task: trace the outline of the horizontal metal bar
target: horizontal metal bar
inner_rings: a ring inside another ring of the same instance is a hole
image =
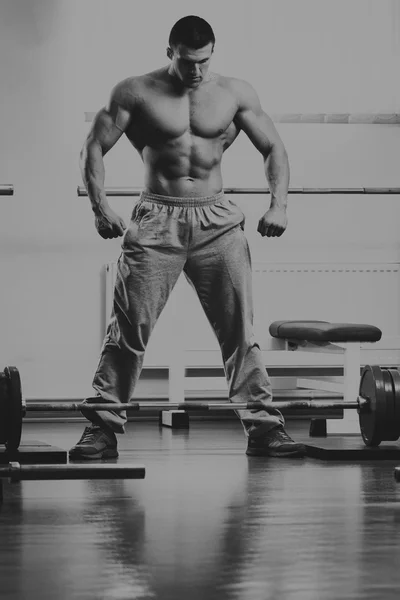
[[[274,400],[299,400],[303,399],[310,400],[343,400],[343,394],[339,392],[326,391],[322,390],[302,389],[282,389],[272,391]],[[24,397],[24,403],[31,405],[37,403],[44,404],[52,403],[56,404],[65,403],[78,403],[83,402],[83,397],[73,397],[69,396],[64,398],[60,397],[50,398],[33,397],[29,398]],[[169,404],[167,392],[163,394],[147,396],[141,396],[141,400],[137,400],[137,402],[143,401],[152,403],[157,402],[163,402]],[[190,402],[199,401],[200,396],[192,396],[186,401]],[[90,397],[94,402],[97,397]],[[84,400],[89,401],[89,397]],[[208,401],[205,397],[203,401]],[[1,372],[0,377],[1,380]]]
[[[97,402],[79,403],[27,403],[26,408],[28,412],[39,412],[54,411],[58,412],[90,410],[97,411],[112,411],[119,412],[127,410],[130,411],[149,411],[153,410],[158,411],[181,410],[188,412],[204,411],[243,410],[263,410],[266,406],[260,402],[235,403],[225,402],[220,403],[196,402],[187,401],[183,403],[161,402],[114,403],[101,403]],[[354,402],[337,401],[337,396],[324,396],[328,400],[321,402],[316,402],[311,395],[309,400],[275,401],[271,403],[271,406],[279,410],[308,409],[320,410],[343,409],[355,409],[368,404],[368,401],[361,398]],[[335,398],[336,402],[329,401],[330,398]]]
[[[140,464],[132,465],[128,465],[116,463],[110,464],[82,465],[84,464],[54,464],[22,465],[17,462],[11,462],[9,465],[0,467],[0,478],[9,478],[14,481],[27,480],[52,480],[56,479],[61,480],[92,479],[143,479],[145,476],[145,466]]]
[[[326,113],[322,112],[312,113],[293,112],[291,113],[271,113],[270,116],[273,121],[277,123],[283,123],[292,125],[313,124],[324,125],[322,124],[361,125],[396,125],[400,124],[400,113],[350,113],[336,112]],[[84,111],[85,122],[91,122],[95,119],[96,111]]]
[[[321,390],[303,389],[289,389],[277,389],[273,391],[273,399],[276,400],[320,400],[343,400],[343,395],[339,392],[334,392]],[[82,397],[69,397],[52,399],[36,398],[30,398],[24,397],[22,401],[30,406],[38,405],[48,406],[53,405],[57,406],[61,404],[78,404],[82,402],[99,402],[99,397],[94,396],[83,399]],[[161,403],[170,405],[170,402],[166,400],[167,395],[161,395],[157,397],[152,396],[148,398],[142,397],[143,405],[148,404]],[[188,402],[197,402],[198,398],[193,398],[192,400],[188,400]]]
[[[13,185],[9,184],[0,184],[0,196],[8,195],[6,196],[13,195],[14,193],[14,189]]]
[[[343,187],[335,188],[309,187],[303,188],[289,188],[288,194],[302,194],[307,195],[311,194],[322,195],[330,194],[335,195],[339,195],[360,194],[358,195],[372,194],[389,195],[400,194],[400,187],[365,187],[347,188]],[[140,196],[143,188],[135,187],[109,187],[105,188],[106,196],[130,196],[128,197]],[[269,188],[226,187],[223,192],[227,194],[248,195],[253,195],[270,194]],[[77,193],[79,197],[87,197],[87,190],[82,186],[77,187]]]

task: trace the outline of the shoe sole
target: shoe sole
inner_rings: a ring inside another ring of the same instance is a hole
[[[256,449],[253,450],[251,449],[246,450],[246,455],[251,456],[261,456],[284,457],[304,457],[306,453],[304,449],[299,449],[290,451],[282,452],[272,450]]]
[[[105,449],[105,450],[92,454],[86,454],[82,452],[76,451],[69,451],[69,457],[72,459],[96,460],[100,459],[109,458],[116,458],[120,455],[116,449]]]

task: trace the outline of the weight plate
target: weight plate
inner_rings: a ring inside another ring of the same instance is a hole
[[[378,446],[385,437],[386,411],[386,396],[383,377],[380,367],[376,366],[366,366],[362,373],[360,382],[359,395],[364,398],[368,399],[370,403],[369,410],[361,410],[359,414],[360,430],[364,441],[367,446]]]
[[[384,383],[386,400],[386,418],[385,427],[383,433],[382,441],[396,441],[398,437],[396,433],[394,394],[393,383],[391,375],[386,368],[381,368]]]
[[[7,438],[6,437],[6,398],[8,394],[8,381],[4,373],[0,373],[0,443],[1,445],[5,444]]]
[[[6,446],[9,452],[17,450],[20,444],[21,438],[23,413],[22,396],[21,381],[19,372],[16,367],[6,367],[4,371],[8,379],[8,394],[5,401],[6,403],[6,411],[5,409],[6,421],[5,431],[6,437]]]
[[[400,372],[396,369],[388,369],[389,372],[392,378],[394,391],[395,422],[396,432],[397,435],[396,440],[400,438]]]

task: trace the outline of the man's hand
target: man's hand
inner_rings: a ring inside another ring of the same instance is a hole
[[[286,208],[280,207],[273,207],[268,210],[259,221],[257,230],[262,236],[273,237],[280,237],[284,232],[287,226],[288,222],[286,212]]]
[[[95,225],[98,232],[102,238],[106,239],[110,239],[119,237],[123,235],[126,228],[126,226],[122,218],[117,215],[110,207],[99,216],[96,216],[95,221]]]

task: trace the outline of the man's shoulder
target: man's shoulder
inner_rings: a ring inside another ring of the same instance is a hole
[[[112,89],[110,97],[110,102],[115,103],[123,107],[127,110],[131,110],[135,104],[138,96],[139,87],[136,81],[137,77],[128,77],[118,82]]]
[[[221,85],[223,85],[232,91],[234,94],[242,96],[254,92],[253,86],[247,81],[243,79],[234,77],[221,76]]]
[[[131,76],[119,82],[114,89],[122,94],[133,95],[140,96],[150,89],[156,87],[165,82],[165,68],[161,68],[144,74]]]
[[[253,87],[248,81],[235,77],[225,76],[218,74],[213,74],[214,77],[219,85],[224,89],[228,91],[235,97],[240,105],[244,101],[256,93]]]

